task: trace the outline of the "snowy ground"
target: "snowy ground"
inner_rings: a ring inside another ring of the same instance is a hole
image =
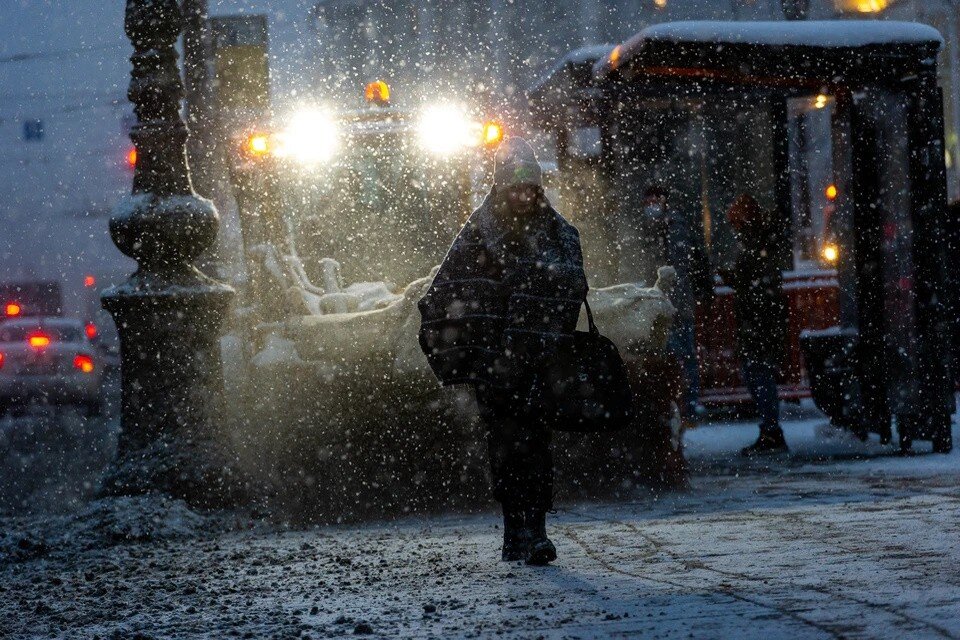
[[[732,423],[697,428],[685,439],[695,473],[690,491],[661,497],[640,496],[628,504],[566,504],[550,523],[561,559],[552,567],[537,569],[497,562],[500,531],[495,514],[405,520],[388,524],[283,531],[236,516],[197,516],[182,506],[147,500],[90,504],[71,517],[6,518],[0,537],[0,637],[153,638],[246,637],[322,637],[370,633],[373,637],[722,638],[960,638],[960,455],[901,457],[875,442],[863,444],[824,430],[821,419],[800,413],[785,424],[793,455],[764,463],[746,463],[732,454],[755,436],[754,426]]]

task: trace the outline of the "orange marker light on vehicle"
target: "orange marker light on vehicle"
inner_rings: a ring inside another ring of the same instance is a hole
[[[94,323],[90,322],[85,325],[85,333],[88,339],[92,340],[97,337],[98,333],[98,329]]]
[[[28,342],[31,347],[38,349],[42,349],[48,347],[52,341],[48,335],[41,333],[35,333],[28,336]]]
[[[91,275],[86,275],[84,278],[84,287],[94,287],[96,284],[96,280],[95,276]]]
[[[504,131],[502,125],[493,121],[489,121],[483,124],[482,140],[484,145],[489,146],[494,146],[499,144],[504,138]]]
[[[8,317],[15,317],[21,315],[22,311],[22,308],[20,304],[15,302],[8,302],[5,306],[5,315]]]
[[[827,199],[831,201],[835,200],[838,195],[838,189],[835,184],[831,184],[826,187],[824,192]]]
[[[383,106],[389,105],[390,100],[390,89],[386,82],[381,80],[377,80],[366,85],[364,93],[365,101]]]
[[[136,148],[133,148],[128,151],[126,158],[127,163],[130,168],[135,168],[137,163],[138,155]]]
[[[73,364],[75,368],[85,373],[91,373],[94,369],[94,364],[93,360],[89,355],[83,354],[77,354],[74,359]]]
[[[267,155],[270,150],[270,141],[268,135],[260,133],[250,135],[246,143],[246,150],[248,154],[254,157],[262,157]]]

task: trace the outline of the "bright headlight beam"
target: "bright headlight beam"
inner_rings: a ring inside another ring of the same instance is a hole
[[[478,145],[482,134],[482,124],[471,120],[462,108],[451,104],[439,104],[426,107],[421,116],[418,126],[418,137],[421,145],[430,152],[442,156],[449,156],[465,148]]]
[[[277,134],[275,155],[306,165],[320,164],[331,160],[339,146],[339,134],[337,123],[328,113],[318,110],[309,110],[297,113],[291,118],[287,127]]]

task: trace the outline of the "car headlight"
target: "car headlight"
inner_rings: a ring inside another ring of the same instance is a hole
[[[469,147],[478,146],[483,134],[482,125],[468,117],[463,109],[455,105],[449,104],[440,104],[430,106],[424,109],[419,120],[417,131],[420,144],[431,153],[442,156],[449,156]]]
[[[327,162],[332,158],[339,147],[340,141],[337,123],[330,114],[316,109],[297,113],[290,120],[289,125],[275,136],[273,154],[278,157],[289,159],[302,164],[309,165]]]

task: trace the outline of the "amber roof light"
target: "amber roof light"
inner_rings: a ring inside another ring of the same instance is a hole
[[[389,104],[390,100],[390,89],[386,82],[381,80],[377,80],[366,85],[364,95],[366,101],[378,105],[385,106]]]

